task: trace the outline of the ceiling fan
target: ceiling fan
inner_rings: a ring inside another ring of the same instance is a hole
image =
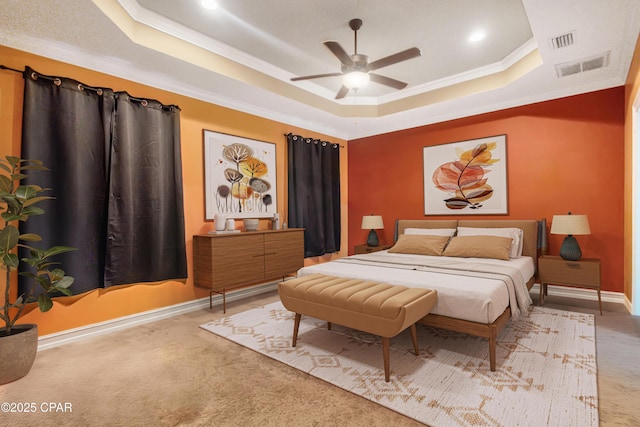
[[[369,56],[357,53],[357,32],[362,26],[362,19],[353,19],[349,21],[349,26],[354,32],[354,54],[349,56],[337,41],[327,41],[323,43],[341,62],[341,72],[329,73],[297,77],[291,78],[291,81],[305,80],[337,76],[343,76],[343,84],[334,99],[339,99],[344,98],[350,89],[357,90],[367,84],[369,80],[381,84],[400,90],[407,86],[407,83],[381,75],[369,72],[410,59],[421,56],[420,48],[414,47],[408,49],[377,60],[369,63]]]

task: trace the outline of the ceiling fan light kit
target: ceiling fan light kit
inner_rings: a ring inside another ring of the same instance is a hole
[[[349,89],[357,90],[366,86],[370,82],[370,77],[368,73],[360,71],[353,71],[344,75],[342,81],[343,85]]]
[[[371,71],[398,63],[410,59],[421,56],[421,52],[419,48],[413,47],[369,63],[369,56],[357,53],[357,32],[362,25],[362,20],[358,19],[353,19],[348,22],[350,27],[354,32],[354,54],[349,56],[337,41],[327,41],[323,43],[339,60],[341,64],[341,72],[320,74],[292,78],[291,81],[307,80],[327,77],[342,76],[342,86],[334,99],[341,99],[351,90],[356,91],[366,85],[370,81],[400,90],[407,86],[407,83],[388,77],[372,73]]]

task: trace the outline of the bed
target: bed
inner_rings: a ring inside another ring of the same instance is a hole
[[[394,239],[397,243],[388,250],[346,257],[325,263],[305,267],[298,271],[298,277],[315,273],[385,282],[390,284],[435,289],[438,293],[437,302],[430,314],[419,321],[425,325],[464,333],[488,339],[491,371],[495,371],[497,337],[511,317],[526,315],[531,304],[529,292],[534,282],[537,269],[539,223],[535,220],[397,220]],[[492,253],[476,253],[479,249],[475,247],[468,253],[468,242],[482,242]],[[416,252],[411,245],[416,242],[430,247],[425,253],[422,248]],[[434,244],[437,248],[433,254],[429,252]],[[498,255],[493,255],[493,247],[497,250]],[[444,248],[444,256],[437,252]],[[486,237],[492,233],[500,236]]]

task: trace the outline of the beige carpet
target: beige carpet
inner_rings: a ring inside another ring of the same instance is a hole
[[[533,307],[528,316],[510,322],[499,338],[497,372],[490,372],[488,364],[488,348],[486,340],[424,327],[419,328],[420,357],[414,356],[408,330],[391,340],[391,381],[386,384],[382,367],[382,350],[378,339],[368,334],[335,325],[332,331],[327,330],[324,322],[303,315],[297,348],[290,347],[294,316],[278,302],[201,325],[207,330],[431,426],[598,426],[597,378],[594,319],[592,315]]]

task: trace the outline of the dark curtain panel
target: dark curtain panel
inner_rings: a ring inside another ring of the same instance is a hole
[[[52,189],[45,194],[56,198],[39,204],[45,211],[44,215],[31,217],[27,222],[19,224],[21,233],[37,233],[43,237],[43,242],[34,242],[33,246],[44,248],[60,245],[73,246],[79,250],[58,256],[55,260],[61,262],[65,272],[75,278],[71,289],[75,294],[101,287],[105,252],[108,163],[107,150],[110,138],[111,118],[114,101],[113,92],[107,89],[97,91],[84,88],[79,82],[69,79],[43,76],[26,67],[25,80],[22,143],[22,158],[42,160],[51,171],[29,171],[29,178],[22,182]],[[34,284],[20,277],[19,287],[21,292],[25,292]],[[19,256],[24,256],[24,249]]]
[[[293,228],[305,228],[305,257],[319,256],[328,253],[339,252],[341,243],[340,180],[339,145],[324,141],[288,134],[287,138],[288,148],[288,216],[289,226]]]
[[[109,199],[107,254],[105,273],[105,286],[146,281],[157,281],[166,279],[187,278],[187,271],[185,243],[180,142],[179,109],[174,106],[164,106],[155,101],[139,101],[120,91],[116,96],[116,103],[111,155],[112,169]]]
[[[42,75],[27,67],[25,71],[25,89],[22,152],[21,158],[42,160],[51,171],[32,171],[27,182],[50,188],[55,199],[41,204],[46,214],[33,217],[20,225],[21,233],[38,233],[44,240],[35,244],[43,248],[59,245],[73,246],[79,250],[58,256],[66,273],[76,279],[71,289],[75,294],[110,285],[187,278],[180,143],[179,110],[178,106],[165,106],[155,101],[132,98],[127,94],[104,88],[92,88],[70,79]],[[27,292],[33,283],[20,279],[19,292]]]

